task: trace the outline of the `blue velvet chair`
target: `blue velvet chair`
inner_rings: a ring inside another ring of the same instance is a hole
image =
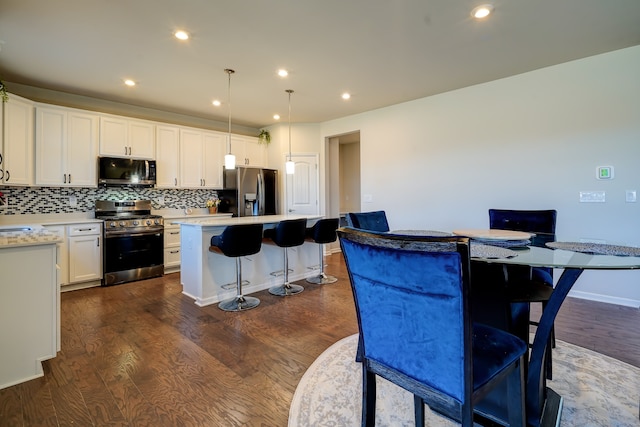
[[[374,211],[370,212],[347,213],[346,219],[349,226],[354,228],[372,231],[385,232],[389,232],[389,227],[385,211]]]
[[[429,237],[407,236],[359,230],[347,227],[337,230],[350,279],[356,307],[360,336],[358,355],[362,363],[363,383],[362,426],[375,426],[376,374],[413,393],[414,397],[416,426],[424,426],[424,404],[439,413],[468,426],[473,426],[474,415],[487,416],[476,406],[489,391],[506,383],[508,390],[508,420],[502,420],[512,426],[525,425],[524,399],[523,360],[527,347],[524,341],[504,331],[480,324],[472,324],[469,303],[469,239],[465,237]]]
[[[545,243],[555,240],[557,210],[521,210],[489,209],[489,225],[491,229],[497,229],[530,232],[535,234],[532,239],[532,245],[544,247]],[[553,272],[552,268],[536,267],[530,269],[519,268],[512,265],[508,270],[509,277],[508,282],[509,297],[513,303],[540,303],[544,309],[553,291]],[[546,360],[547,378],[552,380],[552,360],[551,347],[555,347],[555,335],[553,329],[546,353]],[[537,322],[530,319],[530,323],[537,326]]]

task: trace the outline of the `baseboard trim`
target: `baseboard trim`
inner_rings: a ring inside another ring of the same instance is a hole
[[[611,296],[580,291],[572,290],[568,295],[568,296],[576,298],[600,302],[624,306],[640,309],[640,301],[631,299]]]

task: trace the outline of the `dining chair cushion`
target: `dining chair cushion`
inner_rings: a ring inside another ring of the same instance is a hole
[[[279,222],[274,228],[264,230],[264,238],[273,241],[277,246],[284,247],[290,247],[299,246],[304,243],[306,235],[306,221],[305,217],[300,219],[284,220]]]
[[[337,240],[337,235],[336,231],[339,225],[339,218],[325,218],[319,220],[311,227],[306,229],[306,237],[316,243],[324,244],[333,242]]]
[[[347,213],[347,221],[348,225],[354,228],[372,231],[385,232],[390,231],[385,211],[379,211],[364,212],[352,213]]]

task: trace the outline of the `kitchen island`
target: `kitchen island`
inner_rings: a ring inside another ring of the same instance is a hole
[[[59,297],[59,284],[57,276],[57,245],[61,240],[60,236],[47,230],[40,226],[0,227],[0,270],[2,274],[2,281],[0,285],[0,372],[0,389],[24,382],[43,375],[42,361],[55,357],[60,348]]]
[[[181,282],[184,294],[194,299],[197,305],[202,306],[213,304],[236,295],[235,259],[209,251],[211,237],[222,233],[227,225],[262,223],[264,229],[274,228],[279,221],[302,218],[307,218],[307,227],[311,227],[322,215],[269,215],[247,217],[192,219],[180,221],[181,249]],[[243,294],[249,294],[283,283],[283,277],[274,273],[283,271],[284,248],[264,243],[260,252],[254,255],[243,258]],[[314,268],[318,262],[318,244],[306,241],[302,246],[289,248],[290,281],[299,280],[314,274]]]

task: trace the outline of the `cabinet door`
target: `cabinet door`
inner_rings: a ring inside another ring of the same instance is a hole
[[[157,126],[156,131],[156,161],[157,177],[156,186],[159,188],[176,188],[180,186],[179,176],[180,154],[179,128],[170,126]]]
[[[245,155],[248,166],[259,166],[263,167],[266,166],[266,145],[258,143],[257,138],[252,138],[248,137],[245,141]]]
[[[36,176],[35,181],[37,185],[52,186],[56,186],[66,184],[66,147],[65,143],[67,130],[66,129],[66,114],[63,110],[54,108],[36,107]]]
[[[180,132],[180,180],[182,188],[201,188],[203,185],[203,136],[202,132],[183,128]]]
[[[128,143],[128,125],[126,120],[122,118],[109,116],[101,116],[100,121],[100,134],[99,151],[101,156],[112,156],[125,157],[130,155]]]
[[[224,158],[225,140],[222,134],[207,133],[203,135],[203,151],[202,158],[204,162],[204,167],[203,183],[206,188],[223,188],[223,168]]]
[[[79,111],[72,110],[68,112],[67,119],[66,160],[66,186],[97,187],[97,175],[96,170],[97,166],[98,136],[98,129],[99,117],[96,115]]]
[[[33,167],[34,159],[33,155],[34,147],[34,106],[32,102],[14,95],[10,95],[9,99],[4,105],[3,160],[4,168],[4,183],[8,185],[32,185],[34,180],[33,175],[34,165]]]
[[[93,280],[99,280],[102,276],[102,235],[86,235],[88,236],[69,237],[69,284]]]
[[[154,159],[155,155],[155,124],[148,122],[134,120],[130,120],[128,124],[129,147],[130,145],[129,153],[133,158]]]

